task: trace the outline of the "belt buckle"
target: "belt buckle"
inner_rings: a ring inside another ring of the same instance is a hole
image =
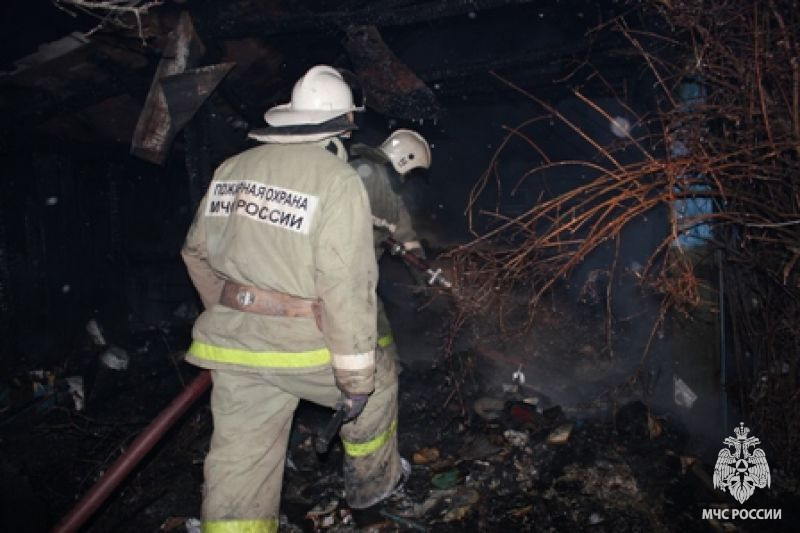
[[[236,300],[238,304],[242,307],[247,307],[253,304],[255,300],[255,296],[252,292],[245,288],[240,288],[236,295]]]

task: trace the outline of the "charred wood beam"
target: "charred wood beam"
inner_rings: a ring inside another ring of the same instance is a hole
[[[157,164],[163,164],[173,139],[178,130],[175,126],[174,119],[170,111],[166,93],[162,84],[162,79],[182,73],[195,66],[200,57],[205,54],[205,47],[195,32],[189,13],[182,13],[167,50],[160,61],[132,140],[131,149],[132,154]]]
[[[165,95],[170,117],[174,127],[179,129],[189,122],[202,104],[215,90],[220,82],[235,65],[232,61],[189,70],[185,72],[169,76],[161,79],[161,85]]]
[[[476,12],[502,8],[518,5],[537,3],[537,0],[477,0],[466,2],[462,0],[447,0],[443,1],[413,2],[398,2],[394,1],[371,2],[360,10],[278,15],[273,12],[260,12],[249,6],[241,6],[234,3],[226,3],[222,9],[217,1],[208,3],[200,10],[209,10],[210,20],[214,20],[214,25],[204,28],[203,35],[207,38],[220,38],[225,39],[252,36],[262,37],[313,30],[340,29],[356,26],[401,26],[424,22]],[[197,20],[205,15],[200,13]]]
[[[386,44],[375,26],[352,27],[347,34],[347,39],[344,44],[367,98],[367,103],[379,112],[392,117],[416,120],[436,117],[441,110],[432,91],[413,71],[398,58]]]

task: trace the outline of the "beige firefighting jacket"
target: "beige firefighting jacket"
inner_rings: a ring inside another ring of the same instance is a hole
[[[417,250],[417,254],[424,253],[412,224],[412,218],[399,191],[402,178],[390,169],[387,163],[373,159],[367,153],[350,161],[351,166],[355,169],[361,178],[367,191],[371,207],[373,226],[373,233],[376,255],[379,259],[385,249],[382,244],[388,236],[403,244],[407,250]]]
[[[316,143],[261,145],[228,159],[217,169],[186,238],[181,254],[206,309],[195,322],[192,345],[186,360],[205,368],[237,366],[256,367],[272,373],[297,373],[332,365],[338,386],[351,393],[367,393],[373,390],[374,350],[376,343],[376,295],[377,270],[372,245],[370,206],[362,182],[351,167]],[[263,315],[234,310],[218,303],[224,280],[277,291],[307,299],[321,299],[321,332],[314,319]]]

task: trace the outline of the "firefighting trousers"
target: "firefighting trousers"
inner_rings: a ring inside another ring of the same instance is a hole
[[[334,383],[333,371],[329,368],[292,375],[272,375],[252,370],[212,370],[213,383],[211,405],[214,427],[210,447],[204,466],[205,480],[202,505],[203,531],[210,533],[264,533],[277,531],[279,515],[281,489],[289,435],[294,413],[300,398],[333,408],[342,395]],[[376,353],[376,386],[359,418],[342,426],[340,434],[344,448],[344,476],[347,501],[352,508],[368,507],[383,499],[393,491],[401,476],[401,463],[397,448],[397,378],[394,359],[379,348]]]

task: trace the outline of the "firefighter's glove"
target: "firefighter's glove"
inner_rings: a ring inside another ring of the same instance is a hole
[[[343,397],[340,401],[340,405],[344,407],[346,410],[344,422],[348,422],[357,418],[364,409],[370,396],[366,394],[353,394],[343,393]]]

